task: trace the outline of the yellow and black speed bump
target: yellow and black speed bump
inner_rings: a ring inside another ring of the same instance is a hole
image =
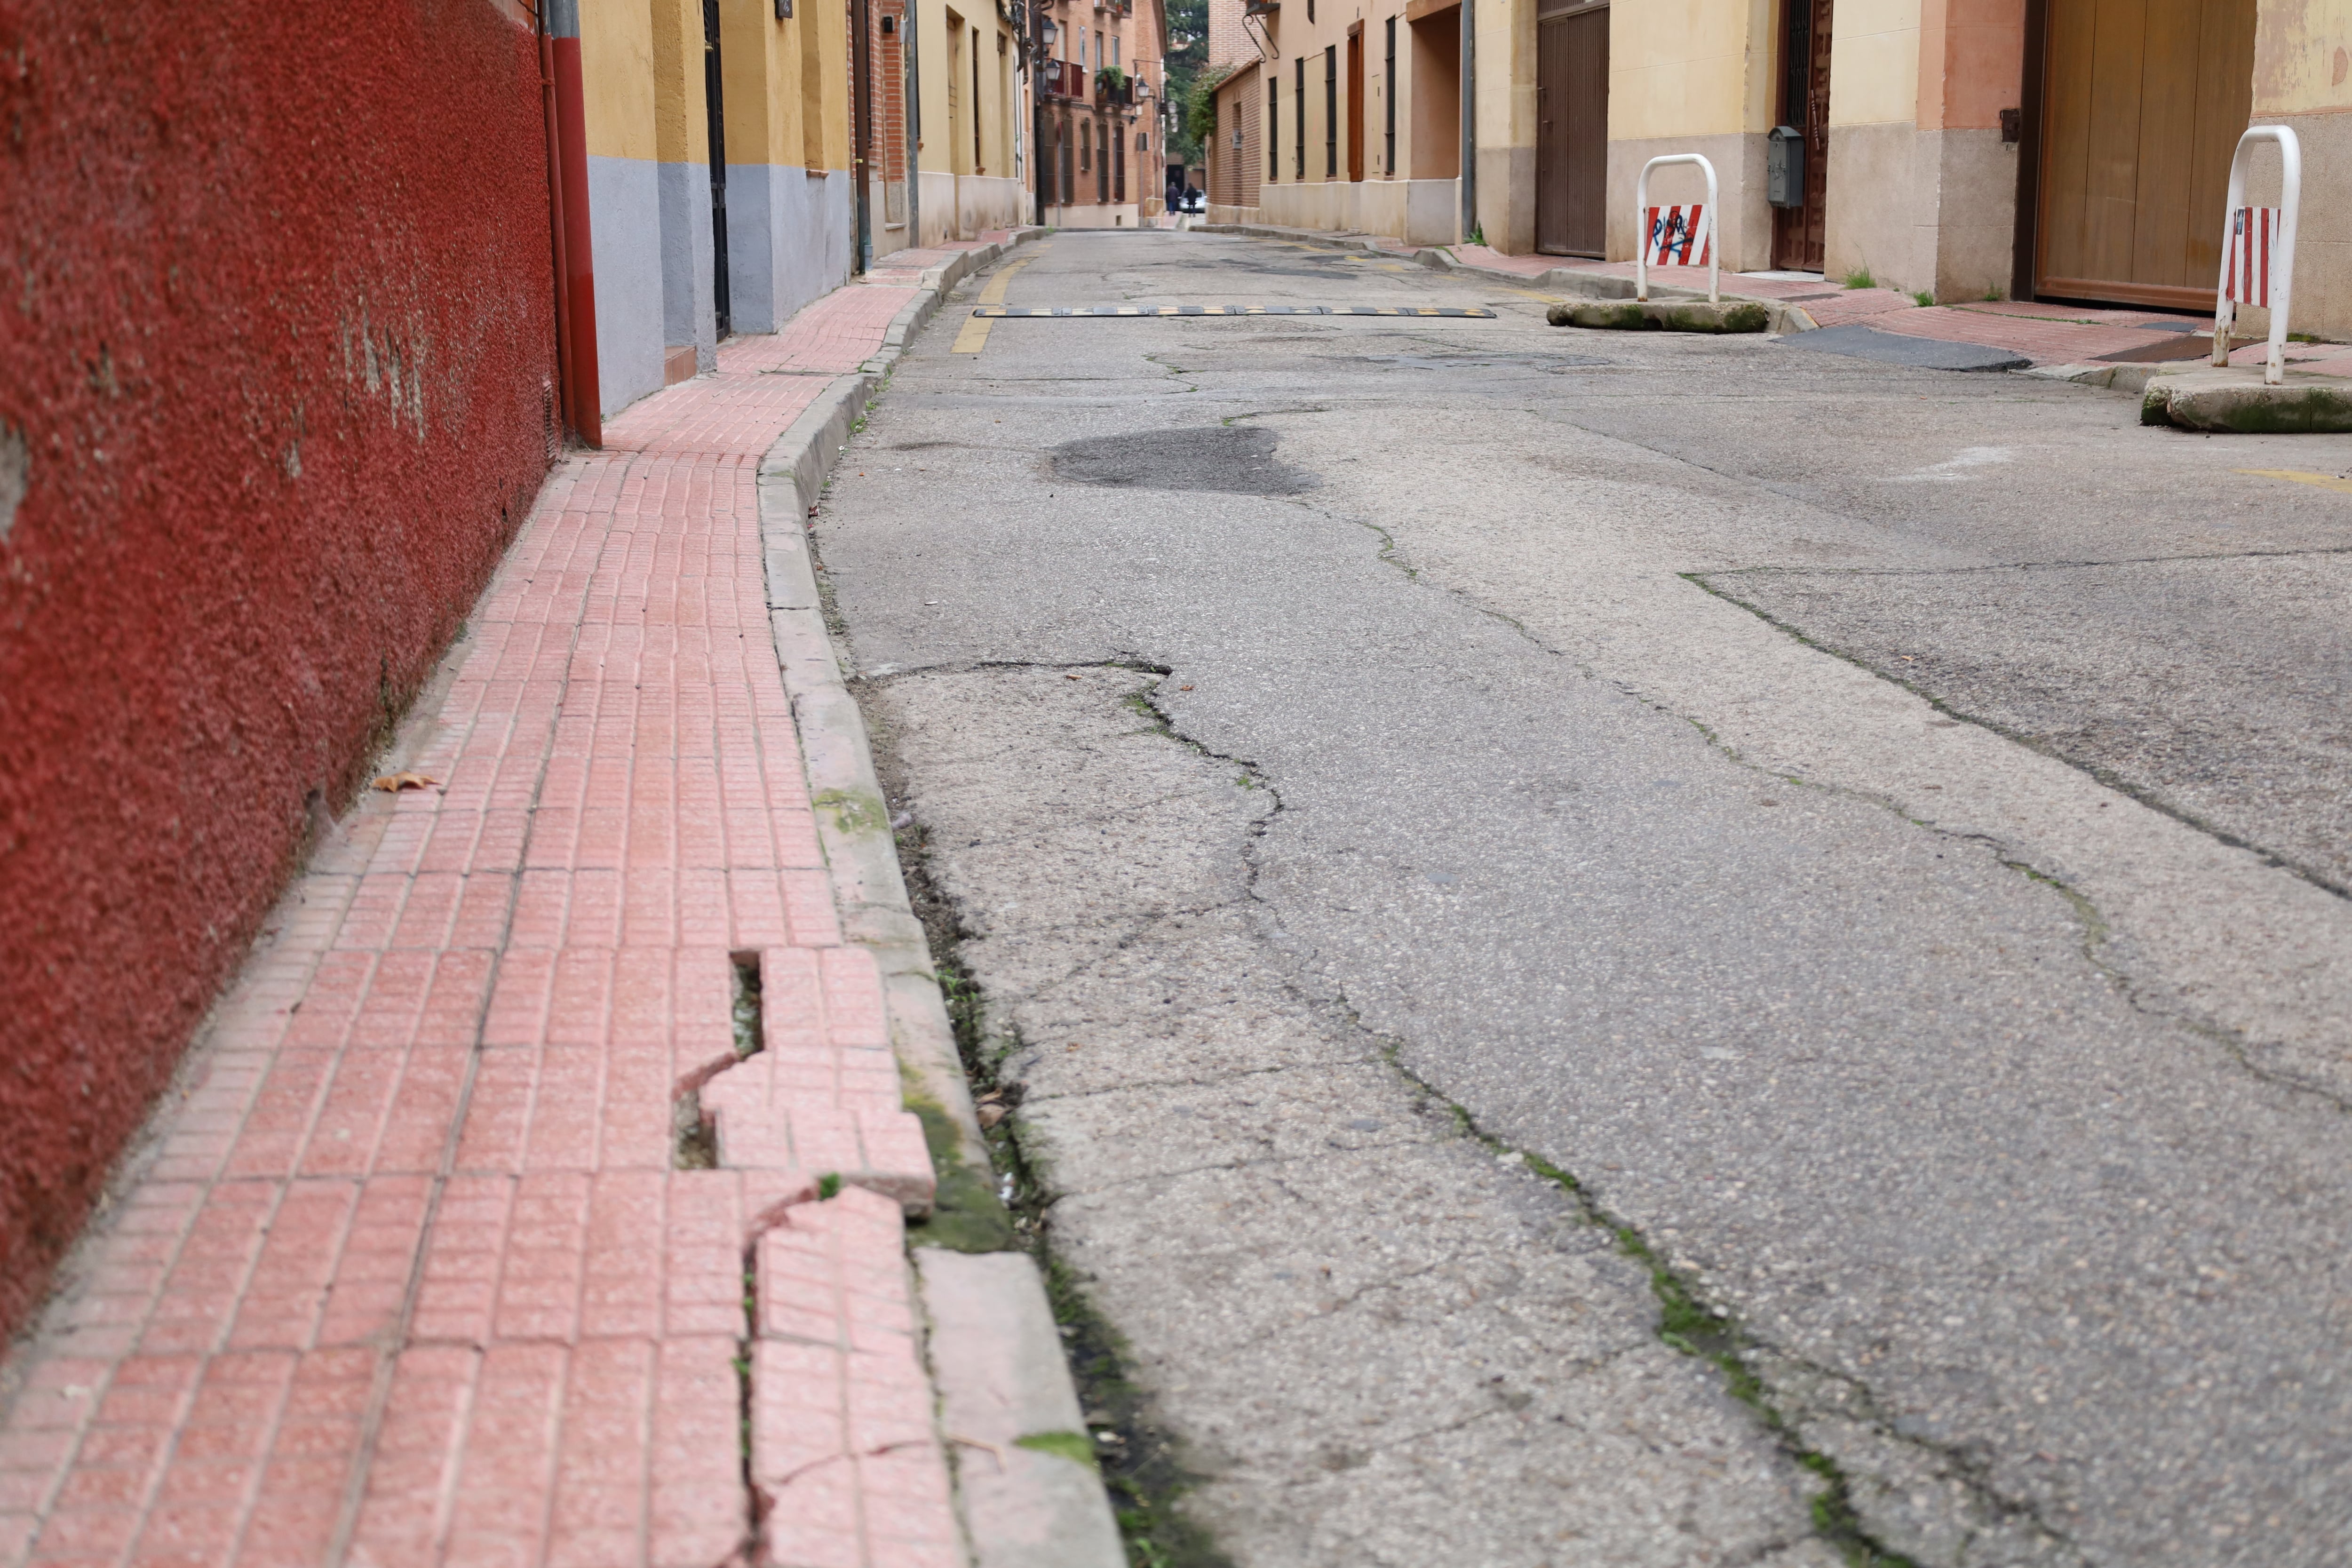
[[[971,311],[973,318],[1187,317],[1191,316],[1328,315],[1421,318],[1494,319],[1494,311],[1481,308],[1291,305],[1234,306],[1211,305],[1051,307],[1021,307],[985,304]]]

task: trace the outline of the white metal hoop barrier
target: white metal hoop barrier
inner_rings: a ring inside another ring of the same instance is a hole
[[[2268,351],[2263,379],[2270,386],[2283,384],[2299,206],[2301,161],[2298,137],[2290,127],[2261,126],[2247,130],[2238,142],[2229,174],[2221,265],[2212,339],[2212,365],[2227,365],[2236,308],[2242,303],[2263,306],[2270,311]],[[2262,141],[2278,144],[2282,162],[2281,207],[2270,208],[2243,205],[2245,177],[2250,149]]]
[[[1717,174],[1708,158],[1693,153],[1654,157],[1644,163],[1635,183],[1637,237],[1636,300],[1646,301],[1648,268],[1653,265],[1706,265],[1708,268],[1708,296],[1710,303],[1719,303],[1719,258],[1715,241],[1718,191]],[[1703,205],[1652,207],[1647,201],[1648,182],[1653,169],[1676,164],[1696,164],[1705,174],[1706,199]]]

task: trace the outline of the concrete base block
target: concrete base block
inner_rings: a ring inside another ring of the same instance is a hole
[[[1549,308],[1546,317],[1550,325],[1607,330],[1655,330],[1710,333],[1763,332],[1770,322],[1770,312],[1759,302],[1674,301],[1601,303],[1561,302]]]
[[[2352,381],[2289,371],[2283,385],[2264,385],[2259,367],[2204,368],[2150,379],[2143,394],[2140,422],[2211,433],[2352,433]]]

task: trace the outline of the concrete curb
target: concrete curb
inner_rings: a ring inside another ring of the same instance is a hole
[[[1630,300],[1635,293],[1634,280],[1569,268],[1553,268],[1538,274],[1526,275],[1463,262],[1440,247],[1422,246],[1410,250],[1392,249],[1374,244],[1370,237],[1327,234],[1319,231],[1258,225],[1202,225],[1202,231],[1305,242],[1412,261],[1429,268],[1596,299]],[[1776,335],[1815,330],[1816,322],[1803,309],[1771,299],[1740,294],[1724,289],[1720,296],[1725,301],[1762,305],[1768,312],[1767,333]],[[1704,290],[1653,282],[1650,292],[1654,300],[1705,300]]]
[[[772,633],[800,736],[806,773],[845,940],[872,951],[882,972],[890,1039],[915,1091],[943,1110],[964,1163],[984,1175],[990,1162],[925,936],[912,910],[866,730],[824,623],[804,525],[837,458],[887,373],[961,279],[1047,230],[1028,227],[922,273],[917,296],[892,320],[881,349],[860,371],[837,377],[770,448],[759,469],[760,512]],[[1076,1396],[1037,1267],[1025,1253],[961,1254],[919,1247],[915,1273],[930,1338],[927,1348],[969,1542],[979,1568],[1036,1563],[1049,1568],[1124,1568],[1126,1556],[1099,1474],[1055,1453],[1017,1447],[1019,1437],[1085,1433]]]

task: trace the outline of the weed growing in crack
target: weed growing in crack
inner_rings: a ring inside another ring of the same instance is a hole
[[[1609,1233],[1622,1254],[1642,1266],[1661,1310],[1656,1333],[1667,1347],[1712,1365],[1722,1377],[1726,1392],[1748,1409],[1794,1462],[1821,1481],[1810,1508],[1816,1532],[1842,1554],[1850,1568],[1919,1568],[1912,1559],[1884,1545],[1867,1533],[1852,1502],[1850,1482],[1833,1458],[1806,1445],[1771,1399],[1769,1389],[1749,1362],[1755,1346],[1732,1319],[1706,1302],[1692,1279],[1661,1258],[1635,1226],[1608,1213],[1572,1173],[1482,1130],[1467,1109],[1444,1095],[1401,1061],[1395,1040],[1385,1044],[1383,1055],[1428,1102],[1448,1110],[1461,1133],[1499,1156],[1514,1156],[1528,1172],[1558,1186],[1584,1221]]]

